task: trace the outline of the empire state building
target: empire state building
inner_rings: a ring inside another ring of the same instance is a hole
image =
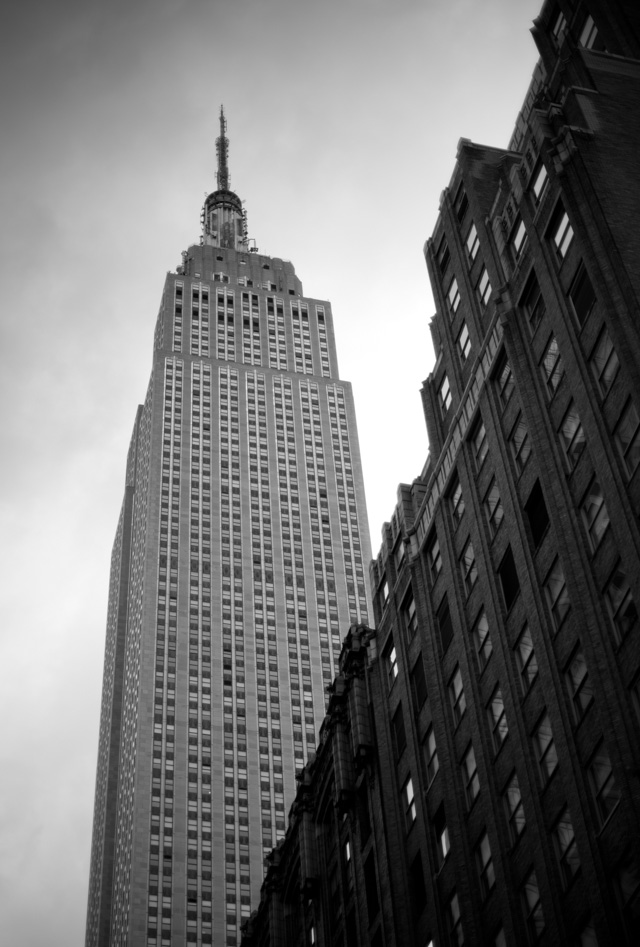
[[[216,190],[204,202],[201,239],[182,254],[182,264],[166,277],[155,332],[151,375],[144,404],[138,407],[126,467],[125,491],[112,555],[86,937],[86,947],[181,947],[188,944],[236,945],[240,940],[240,926],[257,900],[264,873],[263,858],[284,834],[286,814],[295,792],[295,774],[313,750],[325,709],[325,689],[335,675],[342,637],[351,623],[368,622],[368,590],[364,572],[371,552],[351,386],[339,378],[330,303],[307,297],[290,261],[260,254],[248,239],[242,201],[229,189],[227,124],[221,111]]]

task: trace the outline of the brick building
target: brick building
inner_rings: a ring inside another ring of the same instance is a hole
[[[357,726],[351,701],[340,709],[338,695],[351,685],[337,678],[316,759],[304,770],[288,836],[272,857],[263,901],[247,936],[247,945],[349,944],[402,945],[634,945],[640,936],[640,533],[640,240],[636,223],[640,214],[640,7],[634,2],[596,3],[546,2],[532,29],[541,57],[507,151],[463,141],[425,255],[438,309],[431,323],[437,359],[422,392],[431,451],[419,478],[399,488],[398,502],[371,570],[376,626],[361,651],[372,743],[361,768],[351,734],[351,793],[347,807],[338,791],[340,751],[326,749]],[[269,905],[291,911],[300,846],[305,853],[313,840],[316,875],[300,901],[304,923],[279,937],[264,923]],[[342,678],[349,679],[352,643],[348,638],[341,661]],[[338,809],[331,821],[322,814],[329,785]],[[355,897],[358,928],[354,940],[346,922]]]

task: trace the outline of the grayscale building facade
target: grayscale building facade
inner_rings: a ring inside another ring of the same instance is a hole
[[[431,326],[437,359],[421,391],[431,451],[415,482],[403,485],[371,572],[376,629],[353,626],[346,638],[316,757],[304,768],[286,837],[274,851],[258,908],[246,927],[243,947],[565,947],[635,947],[640,941],[640,245],[637,223],[640,207],[640,7],[635,0],[547,1],[532,28],[540,59],[508,149],[462,141],[425,256],[436,304]]]
[[[202,239],[186,251],[176,272],[167,275],[156,326],[151,377],[145,402],[138,410],[127,465],[125,493],[112,558],[86,939],[86,947],[176,947],[188,944],[234,945],[263,880],[265,856],[285,832],[285,813],[295,794],[295,774],[313,750],[325,709],[325,689],[335,675],[344,625],[368,620],[368,583],[364,575],[370,549],[352,391],[339,377],[330,304],[306,297],[291,263],[259,254],[248,239],[242,202],[229,188],[225,123],[221,113],[217,190],[206,199],[202,214]]]

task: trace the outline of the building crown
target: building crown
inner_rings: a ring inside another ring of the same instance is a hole
[[[226,121],[222,105],[220,111],[220,134],[216,140],[217,164],[217,172],[216,176],[217,190],[208,195],[205,201],[201,217],[203,228],[202,244],[211,246],[239,250],[247,250],[247,236],[246,217],[240,198],[229,189],[228,148],[229,143],[226,134]]]

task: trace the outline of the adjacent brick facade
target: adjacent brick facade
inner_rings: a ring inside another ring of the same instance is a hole
[[[634,945],[640,935],[640,487],[640,268],[638,158],[640,139],[640,9],[636,3],[545,3],[532,31],[541,55],[508,151],[461,140],[456,166],[425,254],[438,310],[431,325],[438,360],[421,391],[431,450],[420,478],[398,489],[398,502],[371,573],[377,631],[352,628],[345,644],[316,758],[303,770],[287,836],[272,855],[261,903],[245,933],[245,947],[356,944],[367,945]],[[371,742],[359,757],[353,731],[365,713],[351,697],[355,681],[367,706]],[[339,792],[344,752],[348,793]]]

